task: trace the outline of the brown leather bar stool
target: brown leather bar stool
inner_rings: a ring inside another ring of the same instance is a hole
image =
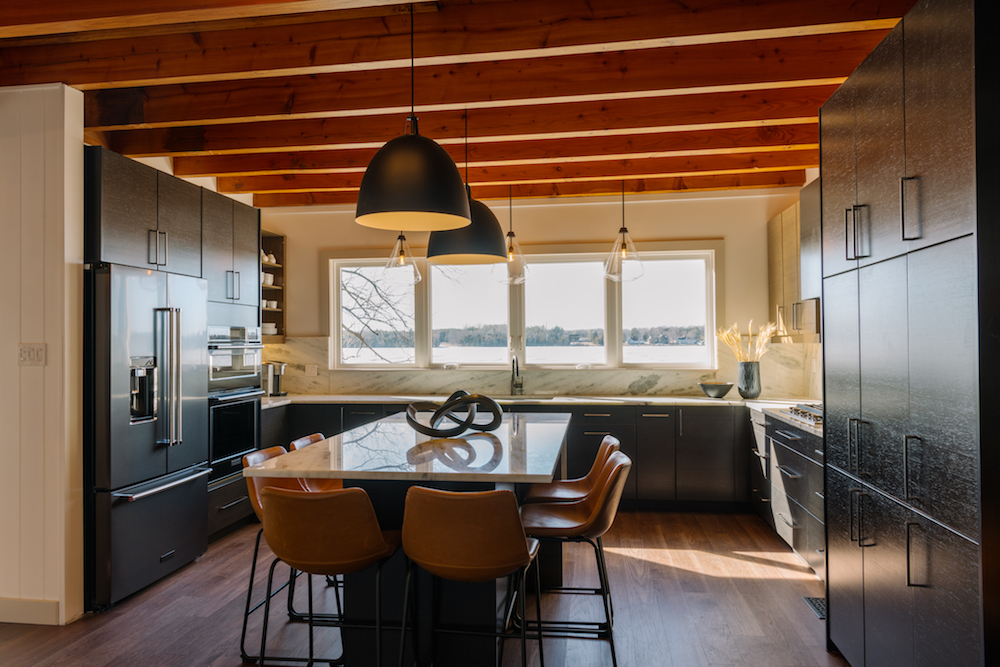
[[[375,607],[376,665],[381,666],[381,566],[401,547],[400,531],[382,531],[367,493],[361,488],[350,488],[321,493],[267,487],[262,490],[264,534],[275,556],[269,571],[260,653],[262,660],[275,659],[265,653],[274,569],[280,561],[297,570],[305,573],[331,576],[350,574],[375,566]],[[308,577],[309,665],[314,661],[313,631],[314,627],[312,576]],[[340,619],[324,623],[336,627],[345,627]],[[320,658],[324,662],[336,662],[340,659]]]
[[[522,504],[527,504],[551,502],[575,502],[583,499],[592,491],[600,476],[606,462],[612,453],[620,450],[620,441],[612,435],[608,435],[603,438],[592,467],[585,477],[567,480],[556,480],[550,483],[531,484]]]
[[[414,564],[439,578],[461,582],[485,582],[508,576],[516,577],[521,618],[525,618],[525,576],[538,551],[538,541],[527,537],[521,524],[516,498],[512,492],[505,490],[474,492],[451,492],[416,486],[409,488],[406,497],[402,535],[403,549],[409,560],[404,595],[403,626],[405,630]],[[503,638],[519,636],[521,640],[522,664],[527,665],[526,624],[522,623],[519,635],[502,632],[435,628],[435,632],[491,636]],[[544,667],[541,632],[531,637],[539,640],[539,660]],[[400,647],[399,665],[403,663],[405,644],[405,632]],[[540,599],[536,594],[536,616],[540,620]],[[536,586],[538,582],[538,571],[536,566]]]
[[[324,492],[343,488],[343,479],[303,478],[302,482],[306,490],[317,492]],[[326,439],[322,433],[316,433],[293,440],[289,445],[289,451],[295,451]]]
[[[299,478],[284,478],[246,477],[250,502],[257,518],[263,524],[263,513],[261,492],[267,487],[284,488],[299,491],[305,491],[305,487]],[[256,662],[260,656],[252,656],[247,653],[245,643],[249,616],[266,603],[264,599],[251,607],[254,582],[261,538],[264,532],[262,526],[256,536],[244,615],[240,646],[243,662]],[[268,460],[287,453],[284,447],[275,446],[266,449],[252,452],[244,456],[242,460],[244,468],[261,464]],[[289,592],[289,606],[294,590],[294,584],[296,573],[292,570],[288,582],[272,593],[277,594],[290,585]]]
[[[569,588],[554,589],[558,592],[597,594],[601,595],[607,620],[602,623],[568,621],[526,622],[521,625],[538,628],[544,635],[568,637],[594,636],[608,639],[611,647],[613,664],[617,665],[613,634],[613,611],[602,537],[612,526],[632,461],[621,450],[612,453],[605,464],[592,492],[582,500],[569,503],[539,503],[522,506],[521,515],[526,534],[534,538],[574,542],[588,542],[594,549],[600,584],[598,589]]]

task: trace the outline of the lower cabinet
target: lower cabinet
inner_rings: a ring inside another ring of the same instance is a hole
[[[260,421],[260,450],[275,446],[282,446],[287,447],[290,440],[287,435],[288,427],[288,406],[286,405],[261,410]]]
[[[827,495],[830,521],[828,525],[828,616],[830,639],[853,667],[885,665],[981,665],[978,545],[832,466],[827,468]]]
[[[630,407],[624,408],[615,406],[574,409],[572,418],[567,431],[566,456],[568,478],[577,478],[585,476],[592,467],[601,443],[606,435],[612,435],[620,441],[622,452],[629,456],[633,463],[622,497],[623,502],[636,500],[636,486],[637,472],[641,466],[636,450],[636,437],[635,408]]]
[[[676,499],[680,501],[735,501],[736,456],[734,442],[733,406],[685,406],[676,408]]]
[[[325,434],[328,435],[345,431],[376,421],[384,416],[382,404],[351,404],[342,406],[341,421],[341,428],[333,433]]]
[[[208,494],[208,535],[214,535],[231,527],[253,514],[253,509],[249,499],[248,484],[242,474],[237,474],[216,481],[209,485]]]
[[[646,500],[676,500],[676,460],[675,437],[676,410],[672,408],[640,408],[636,422],[637,448],[638,459],[642,464],[632,473],[635,479],[637,497]]]
[[[326,436],[331,436],[342,432],[341,404],[288,404],[286,440],[290,441],[314,433],[322,433]]]

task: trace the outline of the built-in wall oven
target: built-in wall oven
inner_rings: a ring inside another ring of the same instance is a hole
[[[264,392],[261,387],[263,347],[259,327],[231,327],[209,326],[208,330],[209,374],[209,435],[212,472],[209,480],[219,479],[241,471],[243,455],[259,447],[259,423],[260,399]]]

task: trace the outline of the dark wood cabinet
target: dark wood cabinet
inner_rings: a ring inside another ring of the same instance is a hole
[[[101,147],[93,146],[85,150],[85,191],[86,225],[85,260],[91,263],[110,263],[164,271],[198,277],[202,276],[201,213],[201,188]]]
[[[273,446],[283,446],[287,448],[291,440],[288,436],[288,410],[289,406],[285,405],[261,410],[260,425],[260,449],[266,449]]]
[[[863,548],[858,539],[858,496],[864,487],[831,467],[827,467],[826,484],[827,567],[828,587],[827,601],[828,613],[828,631],[830,639],[852,666],[859,667],[864,666],[864,603]]]
[[[729,406],[683,406],[676,409],[677,420],[676,437],[676,473],[677,501],[715,501],[730,502],[736,500],[735,491],[736,458],[734,443],[733,407]]]
[[[968,234],[974,230],[976,217],[976,160],[974,14],[984,12],[983,2],[976,3],[972,0],[926,1],[918,2],[903,20],[905,47],[905,170],[902,230],[911,250]]]
[[[341,406],[336,404],[294,404],[287,405],[287,426],[286,437],[289,442],[296,439],[318,432],[328,437],[343,432],[341,418]]]
[[[259,211],[219,194],[205,190],[202,197],[203,251],[204,278],[209,282],[209,301],[260,307],[260,242]]]
[[[566,454],[567,477],[572,479],[585,476],[591,469],[602,441],[607,434],[615,437],[621,442],[621,451],[630,457],[633,463],[622,497],[623,501],[629,502],[637,499],[637,481],[642,464],[637,450],[636,429],[636,411],[633,407],[595,405],[571,409],[572,417],[567,431]]]
[[[824,428],[826,462],[852,472],[856,465],[855,443],[856,423],[861,411],[860,394],[860,356],[858,276],[856,270],[824,279],[823,309],[824,313],[824,377],[825,381]]]
[[[903,441],[908,429],[908,374],[907,325],[907,257],[899,258],[862,268],[859,272],[860,387],[861,408],[855,427],[855,469],[859,476],[898,498],[903,497],[902,478]]]
[[[854,245],[854,212],[857,201],[857,188],[855,146],[855,92],[856,84],[849,78],[830,98],[820,111],[821,121],[822,254],[822,270],[824,278],[858,267]]]
[[[382,404],[350,404],[342,406],[341,427],[340,432],[347,431],[380,419],[384,416]]]
[[[160,260],[159,270],[198,277],[202,276],[202,241],[201,206],[202,188],[162,172],[157,172],[157,234],[159,238],[159,247],[154,249]]]
[[[208,490],[208,535],[213,539],[221,536],[244,524],[246,519],[253,515],[253,509],[249,497],[249,491],[246,479],[240,473],[210,483]]]
[[[676,500],[675,421],[676,410],[672,408],[640,408],[636,424],[636,437],[637,459],[642,463],[633,470],[636,486],[636,497],[647,500]]]

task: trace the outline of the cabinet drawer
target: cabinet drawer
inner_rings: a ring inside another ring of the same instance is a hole
[[[571,425],[621,424],[635,424],[636,410],[634,406],[609,406],[598,405],[593,406],[573,408]]]
[[[249,499],[246,479],[240,474],[219,481],[210,485],[208,493],[208,533],[212,534],[227,527],[253,513],[252,506]]]
[[[825,524],[806,512],[804,518],[806,525],[806,538],[805,551],[800,553],[819,578],[825,582],[826,578],[825,566],[826,562],[826,545]]]
[[[359,404],[357,405],[344,405],[342,412],[342,426],[344,432],[352,429],[372,422],[382,418],[383,413],[381,404]]]
[[[775,530],[782,539],[805,560],[810,561],[806,556],[808,551],[809,539],[809,520],[817,521],[803,507],[790,498],[779,488],[771,485],[771,505]]]
[[[766,428],[766,435],[775,441],[819,463],[824,463],[824,450],[822,438],[768,416]]]
[[[790,497],[816,516],[823,517],[823,470],[821,466],[776,442],[772,441],[770,449],[770,481],[773,486],[781,489]]]

